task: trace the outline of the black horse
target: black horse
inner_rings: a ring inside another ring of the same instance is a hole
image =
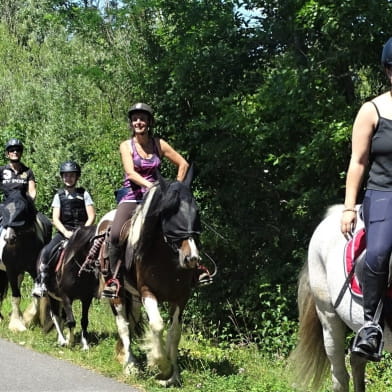
[[[133,216],[128,234],[125,256],[126,267],[124,289],[120,290],[120,297],[110,300],[115,317],[122,348],[119,354],[126,373],[137,371],[136,360],[129,346],[134,333],[134,328],[140,319],[140,312],[142,303],[148,316],[149,326],[146,341],[147,357],[149,366],[157,367],[160,373],[158,377],[160,383],[165,386],[180,384],[180,377],[177,361],[178,346],[181,335],[182,314],[195,283],[196,269],[200,260],[197,240],[200,233],[200,224],[199,213],[191,189],[193,170],[189,169],[184,182],[169,182],[160,177],[159,184],[151,188]],[[168,303],[171,323],[166,336],[166,344],[163,337],[164,325],[158,306],[162,302]]]
[[[33,201],[29,196],[18,190],[11,192],[1,206],[2,224],[3,228],[0,237],[1,267],[2,271],[0,275],[0,301],[4,300],[9,281],[12,293],[12,310],[9,325],[9,329],[13,331],[24,331],[29,324],[38,316],[38,301],[34,299],[30,306],[26,309],[23,315],[20,308],[21,294],[20,290],[25,271],[29,273],[33,280],[36,278],[36,260],[43,246],[50,241],[52,225],[48,218],[36,211]]]
[[[87,330],[89,321],[88,314],[90,306],[94,297],[99,299],[100,293],[100,284],[102,281],[99,266],[96,262],[97,253],[90,257],[90,250],[94,243],[94,239],[96,226],[83,226],[76,230],[70,239],[65,243],[64,247],[60,246],[59,250],[54,254],[56,267],[55,273],[51,274],[51,278],[48,283],[48,294],[50,314],[58,334],[58,344],[62,346],[72,346],[74,343],[74,331],[76,324],[72,308],[73,301],[78,298],[82,304],[81,329],[81,341],[82,349],[88,350]],[[64,338],[63,329],[64,322],[67,329],[67,336]],[[96,247],[98,252],[100,247]]]

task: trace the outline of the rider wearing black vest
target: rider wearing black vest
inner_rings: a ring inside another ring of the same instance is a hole
[[[71,199],[67,197],[66,192],[64,189],[59,190],[58,193],[60,201],[60,219],[64,226],[69,230],[74,230],[79,227],[85,224],[88,218],[87,212],[85,206],[84,195],[85,189],[81,187],[75,189],[75,197]]]
[[[77,188],[76,185],[81,173],[80,167],[76,162],[69,161],[64,163],[60,166],[60,175],[66,187],[58,191],[54,197],[52,204],[53,212],[52,216],[54,225],[58,231],[53,238],[50,243],[45,246],[40,256],[38,271],[38,276],[32,294],[39,297],[45,295],[47,291],[47,284],[55,263],[51,261],[56,260],[57,251],[66,239],[70,238],[75,230],[82,226],[88,226],[94,223],[95,217],[95,211],[91,197],[87,191],[82,187]]]
[[[34,209],[34,200],[36,196],[36,184],[33,171],[21,162],[21,158],[23,153],[24,147],[20,139],[12,138],[5,144],[5,154],[8,160],[7,164],[3,166],[0,166],[0,191],[4,196],[3,201],[5,202],[8,197],[16,191],[20,192],[23,196],[27,198],[29,203]],[[7,223],[2,221],[3,210],[4,204],[0,204],[0,220],[1,224]]]

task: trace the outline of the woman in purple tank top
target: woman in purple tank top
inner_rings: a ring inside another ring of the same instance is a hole
[[[151,133],[154,121],[153,111],[150,106],[144,103],[135,103],[128,111],[129,124],[132,131],[131,138],[124,141],[120,144],[120,150],[121,158],[124,170],[124,186],[129,189],[127,193],[121,197],[117,209],[110,232],[110,237],[108,253],[111,271],[120,270],[116,265],[121,265],[121,249],[119,244],[120,232],[124,224],[133,214],[138,204],[142,201],[143,195],[153,184],[157,179],[157,172],[161,162],[161,158],[165,157],[177,167],[177,180],[181,181],[184,179],[189,166],[186,160],[164,140],[156,137],[153,137]],[[103,292],[103,296],[112,298],[117,296],[118,289],[120,284],[118,279],[121,275],[117,276],[112,276],[107,282]]]

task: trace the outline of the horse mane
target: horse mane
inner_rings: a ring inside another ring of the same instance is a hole
[[[43,244],[45,244],[49,242],[52,234],[52,224],[48,218],[43,214],[39,212],[37,212],[36,219],[34,220],[35,232],[36,232],[39,239]]]
[[[143,201],[136,211],[133,217],[128,238],[128,243],[132,248],[134,257],[142,257],[145,247],[150,244],[156,229],[156,222],[159,217],[161,209],[162,190],[159,184],[157,184],[150,189],[145,195]]]
[[[328,207],[324,215],[324,219],[331,215],[333,215],[339,212],[341,213],[344,208],[344,205],[342,204],[336,204]]]
[[[324,219],[331,215],[337,214],[337,213],[341,214],[344,209],[345,208],[343,204],[336,204],[328,207],[324,216]],[[359,211],[361,204],[357,204],[355,207],[356,210]]]
[[[66,263],[77,255],[80,250],[85,250],[87,246],[88,248],[92,245],[90,243],[95,234],[96,228],[95,224],[90,226],[82,226],[75,231],[69,240],[64,252],[64,263]]]

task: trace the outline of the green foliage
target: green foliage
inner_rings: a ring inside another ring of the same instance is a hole
[[[279,335],[289,334],[296,319],[294,289],[297,273],[303,261],[310,236],[327,205],[343,201],[345,171],[349,161],[351,125],[359,104],[384,88],[379,69],[380,51],[389,31],[392,2],[356,0],[335,3],[323,0],[247,0],[242,2],[214,0],[133,0],[106,2],[104,9],[95,1],[20,1],[0,0],[0,111],[1,143],[14,136],[20,137],[26,145],[23,161],[35,171],[38,184],[37,206],[48,215],[53,194],[60,184],[57,167],[66,159],[75,159],[83,167],[80,184],[91,191],[99,216],[115,207],[113,191],[120,186],[123,174],[118,151],[119,143],[130,136],[125,116],[129,104],[144,100],[154,107],[156,120],[155,134],[167,140],[196,166],[194,189],[203,219],[202,248],[217,263],[218,271],[214,285],[204,289],[192,299],[191,311],[210,326],[212,336],[226,341],[267,343],[284,355],[292,345],[290,338],[283,338],[283,348],[279,346]],[[161,170],[167,178],[175,178],[175,169],[165,161]],[[240,14],[238,6],[251,12],[251,16]],[[203,255],[203,263],[214,269],[208,257]],[[263,290],[272,288],[271,298]],[[282,293],[279,288],[288,286],[288,292]]]

